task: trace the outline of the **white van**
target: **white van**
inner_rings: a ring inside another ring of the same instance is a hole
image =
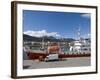
[[[57,54],[50,54],[47,56],[46,57],[44,60],[45,61],[50,61],[55,60],[59,60],[59,55]]]

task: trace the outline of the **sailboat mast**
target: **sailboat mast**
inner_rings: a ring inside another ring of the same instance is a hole
[[[80,40],[81,36],[80,32],[80,28],[79,26],[77,34],[78,36],[78,40]]]
[[[42,49],[44,49],[44,36],[43,34],[42,43]]]

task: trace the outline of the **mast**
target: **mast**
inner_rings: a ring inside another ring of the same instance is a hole
[[[80,26],[79,26],[77,34],[78,35],[78,39],[80,42],[81,38],[80,29]]]
[[[80,46],[80,50],[79,48],[78,53],[80,52],[82,48],[81,44],[82,44],[81,38],[80,27],[81,26],[79,26],[77,34],[78,35],[78,39]]]
[[[44,49],[44,36],[42,39],[42,49]]]
[[[42,48],[44,51],[44,35],[43,33],[42,44]]]

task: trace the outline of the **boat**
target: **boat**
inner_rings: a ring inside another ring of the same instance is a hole
[[[41,43],[39,42],[33,42],[36,44],[40,44],[37,46],[38,45],[31,45],[31,48],[28,46],[27,47],[29,48],[26,48],[26,52],[29,60],[30,59],[33,60],[38,59],[40,61],[45,61],[46,59],[46,58],[55,59],[53,58],[57,59],[57,58],[60,59],[64,58],[68,58],[71,57],[69,58],[78,57],[87,57],[91,56],[91,47],[90,49],[91,44],[90,46],[91,43],[89,37],[88,39],[84,39],[80,37],[80,29],[78,32],[79,39],[74,41],[73,43],[75,44],[72,46],[70,44],[72,43],[69,43],[70,48],[69,47],[69,51],[66,51],[66,52],[61,49],[61,47],[60,42],[44,42],[44,37]],[[52,55],[54,57],[52,58],[51,57]],[[34,47],[36,49],[33,49]],[[56,53],[56,57],[55,55]],[[33,46],[33,48],[32,47]]]
[[[55,59],[57,59],[57,55],[58,55],[58,59],[63,59],[63,58],[73,58],[73,57],[88,57],[88,56],[91,56],[90,51],[88,52],[87,51],[74,51],[74,48],[73,51],[69,51],[69,52],[64,52],[60,50],[60,46],[58,46],[56,45],[56,46],[54,46],[55,43],[52,43],[52,45],[48,47],[47,49],[43,49],[42,50],[40,49],[40,50],[31,50],[31,49],[27,50],[27,55],[29,60],[30,59],[30,60],[35,60],[35,59],[38,59],[39,61],[45,61],[48,56],[50,59],[54,59],[54,58],[50,58],[49,56],[51,56],[52,55],[54,57],[55,56]],[[77,47],[76,43],[75,43],[75,47]],[[82,47],[81,48],[83,49]],[[55,56],[56,53],[56,56]],[[82,45],[82,44],[81,44]],[[79,50],[79,49],[78,49]],[[53,55],[54,54],[54,55]]]
[[[77,41],[76,39],[73,43],[75,44],[72,46],[70,46],[70,51],[78,52],[79,53],[84,54],[82,53],[90,54],[91,52],[91,39],[89,38],[82,38],[80,35],[80,29],[79,29],[77,34],[79,38]]]

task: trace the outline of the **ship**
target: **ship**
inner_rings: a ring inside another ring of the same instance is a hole
[[[26,46],[25,44],[23,51],[27,54],[29,60],[34,60],[36,59],[40,61],[46,61],[48,58],[48,60],[52,60],[57,59],[57,60],[65,58],[81,57],[90,57],[91,55],[91,50],[90,46],[91,48],[91,43],[90,38],[86,39],[85,38],[81,38],[80,33],[80,29],[77,33],[79,37],[79,39],[69,43],[69,50],[65,51],[61,48],[62,46],[61,47],[61,42],[51,42],[47,41],[49,42],[44,42],[44,38],[43,37],[42,42],[33,42],[35,43],[30,46]],[[73,43],[73,45],[70,44]],[[38,45],[33,45],[36,44]]]

